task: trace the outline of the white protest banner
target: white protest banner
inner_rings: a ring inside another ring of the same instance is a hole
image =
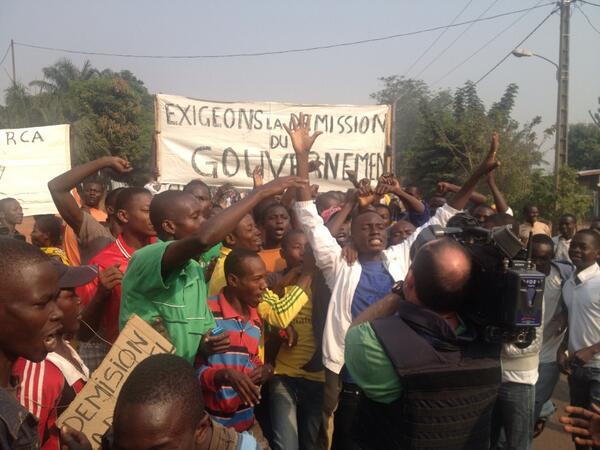
[[[282,126],[289,123],[292,115],[298,116],[300,112],[311,115],[311,130],[324,132],[316,141],[310,156],[311,160],[319,160],[323,162],[320,170],[311,176],[311,180],[320,186],[320,191],[335,190],[346,190],[350,185],[347,180],[346,170],[356,170],[358,179],[367,178],[374,180],[384,173],[384,159],[388,122],[387,118],[389,107],[385,105],[360,106],[304,105],[277,103],[232,103],[205,101],[169,95],[156,95],[157,130],[157,159],[162,183],[185,184],[195,178],[200,178],[210,185],[219,185],[228,182],[237,187],[252,188],[252,171],[257,165],[262,167],[265,180],[296,173],[296,161],[289,137]]]
[[[0,198],[9,197],[16,198],[20,203],[26,216],[38,214],[57,213],[47,186],[48,181],[70,169],[69,125],[56,125],[41,127],[0,130]]]
[[[106,357],[90,378],[86,385],[57,420],[58,427],[66,425],[82,432],[87,436],[94,448],[100,448],[102,436],[111,425],[115,404],[121,388],[128,376],[139,363],[151,355],[175,352],[174,346],[137,315],[133,315],[122,330]]]

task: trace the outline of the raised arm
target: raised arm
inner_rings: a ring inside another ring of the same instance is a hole
[[[352,212],[357,203],[358,197],[358,192],[353,189],[349,189],[346,194],[345,200],[342,206],[340,211],[330,220],[325,224],[328,229],[333,236],[335,236],[347,219]]]
[[[289,135],[296,155],[298,171],[298,176],[309,181],[309,153],[316,139],[322,132],[318,131],[310,135],[310,127],[311,115],[300,113],[298,118],[292,115],[289,125],[283,124],[286,131]],[[310,187],[307,182],[303,189],[298,189],[298,201],[310,201],[312,198]]]
[[[457,185],[447,182],[438,182],[437,186],[438,194],[443,195],[449,192],[453,193],[457,193],[461,187]],[[469,200],[477,205],[481,204],[485,204],[487,201],[486,196],[474,190],[470,196]]]
[[[490,172],[497,168],[500,164],[496,159],[499,143],[497,133],[493,133],[490,144],[490,148],[486,156],[483,160],[455,195],[449,200],[448,204],[452,207],[458,210],[464,209],[476,186],[479,181]]]
[[[384,175],[380,180],[375,190],[375,194],[383,195],[387,193],[392,193],[397,195],[403,202],[406,208],[419,214],[424,213],[425,205],[420,200],[404,191],[401,186],[399,180],[392,175]]]
[[[48,182],[48,187],[59,214],[72,229],[78,234],[83,220],[83,213],[72,195],[70,191],[83,181],[86,178],[102,169],[110,167],[121,173],[131,172],[132,168],[128,161],[118,157],[106,156],[73,168]]]
[[[170,244],[165,251],[161,265],[162,273],[166,274],[180,267],[190,259],[197,257],[224,239],[227,234],[231,232],[246,214],[250,213],[255,206],[264,199],[278,194],[289,188],[301,188],[308,185],[307,181],[295,176],[279,178],[259,187],[243,199],[226,209],[218,215],[206,220],[195,234]]]
[[[492,171],[487,174],[487,182],[493,197],[496,208],[497,213],[505,213],[509,208],[508,204],[504,196],[496,184],[494,172]]]

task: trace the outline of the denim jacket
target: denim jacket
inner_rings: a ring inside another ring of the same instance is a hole
[[[0,449],[23,450],[35,450],[40,448],[40,441],[37,429],[37,419],[18,403],[16,399],[10,392],[5,389],[0,388]]]

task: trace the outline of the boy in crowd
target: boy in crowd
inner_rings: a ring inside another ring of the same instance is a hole
[[[77,333],[80,326],[81,301],[75,292],[75,288],[83,285],[97,277],[96,269],[90,266],[70,267],[53,260],[55,268],[59,275],[58,284],[60,291],[56,302],[63,315],[61,320],[62,328],[56,337],[56,348],[41,362],[32,362],[20,357],[13,368],[13,375],[20,380],[18,397],[21,404],[39,420],[37,426],[42,450],[61,450],[59,432],[56,423],[57,419],[88,381],[89,371],[68,340]]]
[[[262,246],[262,234],[259,228],[257,227],[252,214],[248,213],[236,224],[234,229],[226,235],[222,242],[222,246],[208,286],[208,296],[217,295],[226,284],[224,268],[225,259],[233,249],[246,249],[258,252]]]
[[[260,450],[255,440],[249,433],[237,433],[234,429],[224,427],[210,418],[205,409],[201,389],[192,366],[182,358],[173,355],[161,354],[146,358],[134,369],[125,382],[119,394],[115,408],[112,429],[104,435],[101,450],[152,450],[160,448],[168,448],[192,450]]]
[[[152,196],[145,188],[126,188],[119,193],[116,204],[116,216],[121,226],[121,232],[115,241],[106,247],[90,260],[90,265],[96,265],[100,271],[110,268],[114,282],[112,288],[107,290],[98,277],[82,290],[82,299],[85,306],[83,313],[83,320],[86,325],[81,331],[79,336],[82,341],[81,354],[89,368],[93,371],[98,367],[109,349],[107,342],[113,343],[119,333],[119,314],[121,299],[121,275],[115,272],[115,269],[123,274],[126,270],[130,259],[135,251],[150,243],[155,234],[149,215],[149,209]]]
[[[291,228],[290,214],[284,206],[278,203],[273,203],[263,208],[260,226],[264,234],[264,239],[263,250],[259,253],[265,264],[268,272],[276,272],[285,269],[285,263],[280,254],[280,250],[281,242],[284,236]]]
[[[576,233],[572,239],[569,251],[569,255],[576,269],[563,287],[563,298],[568,311],[568,357],[562,346],[558,351],[557,360],[562,369],[569,374],[569,385],[571,404],[579,407],[590,408],[592,403],[600,404],[600,268],[596,262],[600,257],[600,234],[595,231],[587,229]],[[586,447],[577,446],[582,449]]]
[[[211,192],[209,187],[206,183],[199,179],[194,179],[184,186],[183,190],[184,192],[192,194],[198,201],[200,203],[201,213],[204,218],[210,218],[211,212],[213,206],[211,201],[212,199]]]
[[[549,401],[560,375],[560,369],[556,361],[558,349],[563,341],[566,331],[566,315],[564,309],[562,297],[562,287],[574,270],[571,264],[554,260],[554,243],[551,238],[543,234],[539,234],[532,237],[532,258],[537,270],[546,275],[545,282],[543,304],[543,325],[537,333],[542,333],[542,344],[538,369],[538,379],[535,386],[535,405],[534,409],[535,431],[538,435],[542,431],[547,415],[544,406],[547,402],[551,413],[554,409]]]
[[[200,204],[201,212],[202,216],[207,219],[210,218],[213,212],[212,196],[209,186],[200,179],[194,179],[184,186],[183,191],[191,194],[197,199]],[[212,262],[214,270],[214,262],[212,261],[219,258],[222,243],[220,242],[203,254],[199,260],[199,262],[203,269],[208,272]],[[207,276],[206,279],[209,280],[211,276]]]
[[[321,367],[316,370],[307,367],[317,351],[313,328],[313,306],[310,297],[310,287],[315,269],[311,250],[307,243],[307,238],[301,230],[290,230],[281,241],[281,255],[286,262],[287,268],[282,275],[284,279],[279,282],[287,294],[298,288],[309,293],[304,303],[299,299],[295,302],[303,305],[299,311],[292,311],[294,305],[287,303],[279,307],[265,294],[258,307],[259,313],[268,323],[270,315],[264,312],[264,307],[275,307],[279,311],[285,309],[291,313],[280,323],[274,324],[284,329],[291,324],[297,336],[297,342],[292,345],[286,343],[282,343],[276,356],[274,375],[269,384],[269,402],[270,414],[273,430],[273,446],[275,450],[311,449],[315,447],[320,423],[323,392],[324,373]]]
[[[340,247],[323,223],[315,208],[308,189],[300,189],[295,209],[296,216],[301,223],[314,252],[317,265],[323,272],[326,280],[332,291],[323,338],[323,361],[326,368],[326,381],[322,422],[318,448],[331,448],[333,413],[340,401],[339,414],[339,444],[344,449],[355,449],[356,445],[350,438],[359,390],[348,375],[343,375],[344,384],[340,377],[344,364],[344,341],[346,333],[354,317],[371,304],[389,293],[395,281],[402,280],[407,273],[410,262],[410,247],[422,228],[401,244],[386,249],[387,237],[382,218],[375,212],[367,210],[353,219],[351,227],[352,241],[358,253],[358,263],[350,265],[342,258]],[[449,203],[437,211],[436,216],[424,225],[437,224],[444,226],[449,218],[465,206],[478,181],[498,165],[495,159],[498,146],[498,136],[494,134],[488,154],[473,174]],[[299,176],[308,180],[308,154],[320,131],[310,135],[310,117],[301,113],[299,118],[293,117],[289,127],[285,125],[296,154]],[[401,189],[398,181],[394,180],[385,193],[398,194]]]
[[[555,251],[555,259],[562,261],[570,261],[569,254],[569,249],[571,241],[577,229],[577,224],[576,217],[571,214],[563,214],[559,219],[558,229],[559,227],[559,234],[553,238]]]
[[[62,241],[62,220],[51,214],[39,215],[34,216],[34,226],[30,236],[32,244],[40,248],[43,252],[67,265],[71,264],[65,252],[61,247]]]
[[[0,448],[7,449],[39,448],[40,438],[37,432],[37,420],[17,402],[17,385],[12,375],[13,365],[19,357],[38,363],[43,361],[49,352],[56,350],[58,335],[61,329],[62,313],[57,305],[56,300],[59,293],[58,282],[59,276],[50,258],[37,248],[19,240],[4,238],[0,238],[0,281],[0,356],[0,443]]]
[[[249,431],[263,448],[268,448],[268,444],[254,415],[254,406],[260,402],[260,386],[270,378],[273,372],[272,367],[268,364],[263,364],[259,353],[263,325],[256,308],[267,287],[265,265],[256,252],[244,249],[235,249],[227,256],[224,267],[227,283],[218,296],[208,297],[208,305],[215,319],[216,324],[229,339],[229,347],[227,351],[211,354],[199,353],[197,363],[199,379],[203,390],[207,410],[213,419],[227,427],[233,427],[238,432]]]
[[[204,219],[202,205],[193,195],[179,191],[167,191],[154,196],[150,205],[150,218],[159,239],[157,243],[149,245],[137,251],[133,256],[123,279],[120,324],[121,329],[133,313],[152,324],[160,319],[170,340],[176,348],[176,353],[190,362],[194,361],[202,339],[204,345],[212,346],[213,341],[219,341],[218,337],[204,336],[214,325],[214,320],[206,302],[206,284],[203,270],[197,261],[202,254],[221,241],[233,243],[232,233],[248,217],[252,219],[249,213],[260,201],[278,194],[287,188],[304,185],[298,177],[282,177],[256,189],[246,197],[210,219]],[[253,228],[248,235],[249,242],[260,238]]]
[[[416,229],[412,223],[405,220],[400,220],[391,227],[389,231],[389,235],[388,246],[392,246],[397,245],[402,243],[414,233]]]
[[[0,226],[5,226],[4,235],[6,236],[16,238],[24,241],[25,237],[16,229],[16,225],[22,224],[23,220],[23,211],[19,202],[13,198],[5,198],[0,200]]]
[[[97,209],[99,199],[95,184],[85,185],[88,191],[87,195],[84,188],[84,206],[80,207],[70,191],[88,177],[105,168],[111,168],[122,174],[130,172],[132,168],[129,162],[121,158],[111,156],[101,158],[73,168],[50,181],[48,187],[60,215],[74,233],[77,241],[76,252],[67,251],[68,244],[65,240],[65,249],[70,260],[74,265],[85,264],[102,249],[115,240],[120,232],[115,215],[114,207],[115,195],[107,195],[105,205],[109,216]],[[107,228],[102,224],[103,220],[107,220]],[[92,214],[96,214],[97,218]]]
[[[90,177],[85,179],[82,184],[82,197],[79,197],[76,187],[71,191],[77,200],[83,210],[87,211],[91,216],[101,224],[105,224],[107,219],[107,213],[101,207],[101,203],[106,191],[106,186],[95,174]],[[77,235],[70,226],[66,226],[63,239],[66,251],[69,257],[71,257],[76,261],[78,266],[81,262],[80,259]]]

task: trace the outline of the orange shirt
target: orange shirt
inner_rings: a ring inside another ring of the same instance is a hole
[[[263,250],[259,252],[259,255],[265,264],[266,266],[267,272],[277,272],[283,270],[287,267],[284,259],[280,255],[280,249],[278,248],[273,249]]]

